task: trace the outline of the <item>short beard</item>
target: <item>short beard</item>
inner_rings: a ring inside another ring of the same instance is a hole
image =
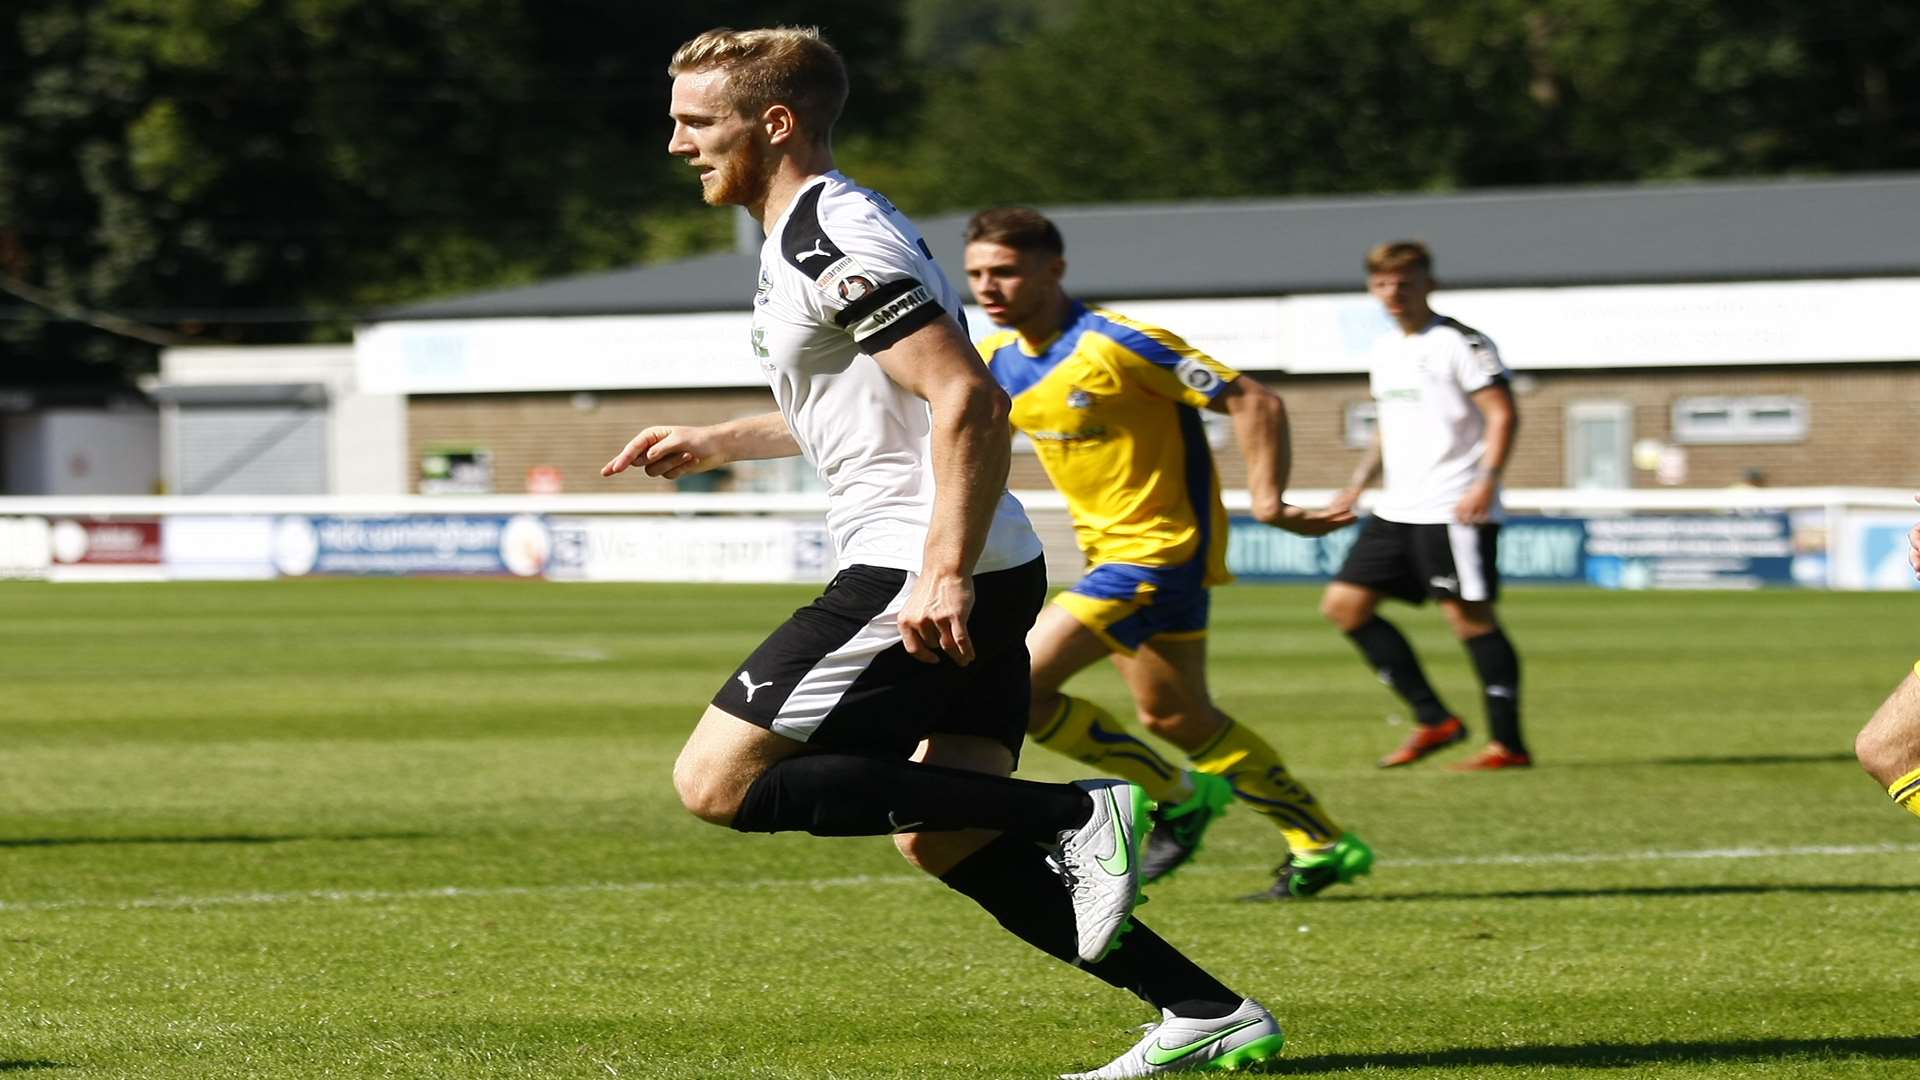
[[[750,142],[736,161],[739,166],[737,171],[731,168],[716,170],[718,182],[710,188],[703,190],[703,199],[707,204],[717,206],[737,205],[746,206],[765,200],[772,172],[772,154],[758,143]]]

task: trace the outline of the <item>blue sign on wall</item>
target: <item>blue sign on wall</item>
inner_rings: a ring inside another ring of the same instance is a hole
[[[1785,513],[1628,515],[1600,518],[1519,516],[1502,523],[1498,568],[1504,583],[1586,583],[1613,588],[1733,588],[1793,584],[1793,533]],[[1300,537],[1239,516],[1230,521],[1228,568],[1243,581],[1320,582],[1332,579],[1358,536],[1358,526],[1321,538]]]
[[[417,515],[374,517],[293,515],[277,519],[272,542],[275,568],[284,575],[327,574],[360,575],[536,575],[544,568],[552,550],[546,525],[536,516]]]
[[[1793,529],[1785,513],[1728,513],[1724,514],[1645,514],[1587,519],[1587,576],[1594,584],[1616,588],[1743,588],[1793,584]]]

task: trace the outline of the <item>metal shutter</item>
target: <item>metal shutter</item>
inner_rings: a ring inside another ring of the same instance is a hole
[[[183,405],[179,408],[176,432],[177,480],[180,494],[257,495],[314,495],[327,493],[326,409],[298,405]]]

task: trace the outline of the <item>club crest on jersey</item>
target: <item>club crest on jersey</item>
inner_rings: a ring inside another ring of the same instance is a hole
[[[1095,397],[1090,392],[1076,387],[1068,392],[1066,402],[1069,407],[1078,410],[1087,410],[1095,403]]]
[[[771,278],[763,267],[760,272],[754,299],[755,306],[764,306],[770,302],[773,283]]]

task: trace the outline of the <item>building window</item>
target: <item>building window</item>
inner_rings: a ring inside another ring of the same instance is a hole
[[[1566,483],[1568,487],[1583,490],[1617,490],[1631,487],[1630,461],[1633,415],[1630,403],[1614,401],[1575,401],[1566,406]]]
[[[1672,407],[1673,441],[1682,444],[1788,443],[1804,441],[1809,430],[1810,408],[1806,399],[1792,396],[1678,397]]]
[[[1377,407],[1374,401],[1351,403],[1344,408],[1343,435],[1345,446],[1351,449],[1366,449],[1372,444],[1377,428]]]

